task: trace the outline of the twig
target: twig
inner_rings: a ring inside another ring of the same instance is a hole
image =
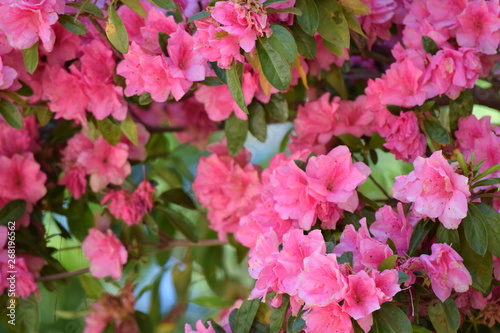
[[[140,123],[145,127],[148,132],[152,133],[173,132],[181,132],[186,130],[186,126],[153,126],[148,124],[142,120],[140,116],[137,115],[131,107],[130,108],[129,106],[128,111],[131,116],[135,121]]]
[[[388,199],[392,199],[392,198],[379,182],[375,180],[375,179],[370,173],[369,177],[373,182],[381,191]]]
[[[35,280],[37,282],[49,281],[54,280],[61,279],[78,275],[84,274],[89,272],[89,268],[85,268],[71,272],[67,272],[50,275],[40,277]]]

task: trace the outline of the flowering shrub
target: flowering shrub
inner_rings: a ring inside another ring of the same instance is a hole
[[[497,90],[499,84],[500,6],[499,1],[383,0],[28,0],[0,0],[0,278],[2,325],[11,332],[207,332],[211,333],[286,332],[496,332],[500,327],[500,135]],[[165,281],[172,283],[176,296],[165,295]],[[292,130],[278,134],[284,124]],[[492,107],[484,117],[484,106]]]

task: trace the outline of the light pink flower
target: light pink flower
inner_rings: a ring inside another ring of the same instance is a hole
[[[57,0],[36,0],[32,1],[22,0],[4,0],[0,5],[0,29],[6,35],[10,45],[15,48],[20,49],[27,49],[40,40],[43,44],[44,49],[48,52],[52,51],[55,39],[55,35],[51,26],[57,22],[58,16],[56,11],[57,7]]]
[[[17,154],[21,154],[28,151],[34,152],[38,151],[38,147],[36,147],[36,143],[37,137],[33,137],[32,132],[31,134],[29,128],[30,118],[24,118],[24,125],[23,129],[15,129],[9,125],[4,121],[0,121],[0,155],[2,155],[10,158]]]
[[[390,40],[391,36],[390,30],[395,12],[398,5],[397,1],[393,0],[363,0],[362,2],[370,9],[369,13],[359,17],[360,23],[364,31],[368,36],[368,46],[370,49],[377,39],[378,38],[385,40]]]
[[[191,81],[201,81],[205,79],[206,73],[206,61],[202,53],[195,51],[193,37],[182,28],[180,28],[169,37],[167,48],[170,59],[169,66],[170,74],[175,78],[182,78]]]
[[[3,65],[2,57],[0,55],[0,90],[5,90],[11,87],[18,75],[17,71],[11,67]]]
[[[457,174],[444,158],[441,151],[436,151],[428,158],[417,157],[414,163],[414,170],[409,174],[396,177],[396,181],[393,188],[394,197],[399,200],[406,203],[413,202],[413,211],[423,217],[438,218],[445,227],[449,229],[457,229],[461,221],[467,214],[467,200],[470,195],[467,177]]]
[[[217,231],[220,239],[226,239],[226,234],[236,232],[239,227],[239,221],[242,216],[246,215],[252,211],[260,195],[261,185],[257,168],[253,165],[249,163],[249,152],[244,149],[237,157],[230,156],[226,148],[225,143],[211,145],[210,150],[214,153],[209,156],[201,158],[197,170],[197,175],[193,183],[192,187],[197,199],[202,205],[208,209],[208,218],[210,222],[210,226],[213,230]]]
[[[136,42],[140,44],[143,49],[152,53],[153,54],[161,54],[162,52],[161,48],[158,42],[158,35],[160,31],[170,36],[179,28],[173,16],[167,16],[164,10],[161,9],[156,6],[151,4],[144,0],[143,3],[147,9],[147,16],[144,20],[144,25],[138,29],[142,38]],[[134,30],[133,26],[130,30]]]
[[[391,119],[390,126],[388,126],[388,132],[385,134],[386,142],[383,146],[391,151],[390,152],[394,154],[396,158],[411,163],[419,156],[424,156],[427,145],[426,138],[420,131],[417,116],[412,112],[401,112],[399,117],[393,116],[391,114]]]
[[[398,202],[397,207],[397,212],[394,211],[392,207],[386,205],[380,208],[375,214],[376,221],[370,225],[370,231],[377,240],[385,243],[389,239],[393,240],[399,255],[403,255],[408,250],[409,242],[413,229],[411,222],[417,222],[415,221],[411,221],[405,216],[402,204]]]
[[[106,141],[103,137],[100,137],[95,141],[92,149],[83,151],[77,158],[77,162],[85,168],[88,174],[90,174],[90,185],[93,192],[98,192],[110,183],[116,185],[121,185],[125,179],[131,172],[131,167],[128,161],[128,146],[122,143],[119,143],[115,146],[113,146]]]
[[[358,320],[370,316],[376,310],[380,309],[381,302],[379,296],[379,290],[376,285],[375,280],[368,275],[365,271],[359,271],[357,274],[348,276],[348,284],[349,286],[345,294],[343,308],[343,310],[349,314],[353,319]]]
[[[113,232],[109,229],[104,233],[95,228],[89,229],[89,233],[82,243],[82,249],[85,255],[90,260],[90,271],[93,276],[99,278],[110,276],[117,280],[121,278],[122,274],[122,267],[127,261],[128,254],[126,249]]]
[[[338,303],[342,300],[347,289],[347,281],[340,271],[335,254],[332,253],[327,255],[317,253],[313,253],[304,259],[304,268],[299,277],[300,286],[298,292],[299,297],[304,301],[307,306],[326,306],[334,302]]]
[[[458,44],[462,47],[467,47],[474,48],[483,53],[488,54],[496,54],[500,41],[500,20],[499,15],[500,11],[500,7],[498,3],[493,1],[474,0],[469,2],[465,11],[457,17],[460,25],[456,33],[456,37]]]
[[[45,184],[47,177],[40,169],[40,165],[35,160],[32,153],[27,153],[23,154],[14,154],[11,158],[4,156],[0,156],[0,186],[3,190],[0,198],[4,199],[8,201],[18,199],[23,199],[30,203],[34,204],[46,194],[47,190]]]
[[[268,233],[260,235],[255,242],[255,246],[250,249],[249,254],[248,266],[249,266],[248,272],[251,277],[257,280],[253,289],[250,295],[250,299],[259,298],[265,298],[265,297],[269,291],[277,291],[281,289],[278,285],[279,279],[275,271],[277,264],[277,256],[279,252],[279,247],[280,243],[275,232],[271,229]]]
[[[305,332],[310,333],[322,333],[326,332],[345,333],[354,333],[354,328],[353,328],[350,315],[345,312],[342,307],[335,303],[332,303],[325,307],[314,307],[304,313],[303,317],[306,322]]]
[[[452,247],[447,244],[433,244],[431,248],[431,255],[421,255],[420,258],[424,267],[427,271],[427,274],[431,281],[432,288],[437,297],[443,302],[451,295],[452,289],[460,293],[466,292],[472,284],[472,279],[470,274],[462,263],[463,259]]]

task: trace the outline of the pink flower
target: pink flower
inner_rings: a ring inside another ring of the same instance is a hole
[[[230,35],[238,38],[241,48],[246,52],[251,52],[254,48],[257,37],[261,37],[265,35],[270,36],[272,32],[267,21],[267,16],[264,10],[259,3],[253,2],[251,7],[249,4],[230,1],[220,1],[215,3],[215,7],[211,11],[212,18],[220,24],[220,29]]]
[[[368,45],[370,49],[378,38],[385,40],[390,40],[391,36],[390,30],[393,18],[398,5],[397,1],[393,0],[364,0],[363,2],[370,9],[369,13],[359,17],[360,22],[363,29],[368,36]]]
[[[122,274],[122,267],[127,261],[128,254],[126,249],[113,232],[109,229],[104,233],[94,227],[93,229],[89,229],[89,233],[82,243],[82,249],[85,255],[90,260],[90,271],[93,276],[99,278],[110,276],[117,280],[121,278]]]
[[[24,153],[28,151],[35,152],[37,151],[36,143],[37,137],[33,137],[29,130],[28,126],[30,122],[30,118],[24,118],[24,129],[15,129],[9,125],[4,121],[0,121],[0,155],[2,155],[11,158],[16,154],[20,154]]]
[[[379,296],[379,290],[376,285],[375,280],[370,277],[365,271],[359,271],[357,274],[348,276],[348,284],[349,286],[345,294],[343,308],[353,319],[358,320],[370,316],[372,312],[380,309],[381,302]]]
[[[214,154],[201,158],[197,170],[197,175],[193,183],[192,187],[197,199],[202,205],[208,209],[208,218],[210,222],[210,226],[213,230],[217,231],[220,239],[226,239],[226,234],[236,232],[239,227],[239,222],[240,218],[252,211],[260,195],[261,185],[259,177],[259,173],[255,166],[249,163],[249,153],[245,149],[236,157],[230,156],[224,143],[211,145],[210,149]]]
[[[16,154],[9,158],[5,156],[0,156],[0,186],[3,190],[0,198],[4,199],[8,201],[18,199],[23,199],[30,203],[34,204],[44,196],[47,191],[45,186],[46,176],[40,169],[40,165],[35,160],[32,153],[26,153],[22,155]]]
[[[399,282],[399,275],[397,270],[393,269],[387,269],[381,272],[377,270],[372,270],[371,274],[373,279],[375,280],[376,287],[380,290],[379,297],[381,303],[388,302],[392,301],[392,297],[396,295],[401,289]]]
[[[0,55],[0,90],[5,90],[11,87],[18,75],[17,71],[11,67],[3,65],[2,57]]]
[[[347,281],[340,271],[335,254],[331,254],[325,255],[317,253],[313,253],[308,257],[304,259],[304,270],[300,273],[299,278],[300,286],[298,292],[299,297],[304,301],[307,306],[326,306],[333,302],[339,303],[342,300],[347,289]]]
[[[268,233],[258,236],[254,247],[250,248],[248,264],[249,267],[248,272],[251,277],[257,280],[249,298],[264,298],[269,291],[277,291],[280,289],[278,285],[279,279],[275,271],[277,264],[277,256],[279,252],[279,247],[280,243],[275,232],[271,229]]]
[[[412,222],[416,223],[416,221],[411,221],[405,216],[402,204],[398,202],[397,207],[397,212],[394,211],[392,207],[386,205],[380,208],[375,214],[376,221],[370,225],[370,231],[374,236],[378,240],[385,243],[389,238],[393,241],[399,254],[402,255],[408,250],[410,237],[413,231]]]
[[[157,55],[163,53],[158,42],[158,35],[160,31],[170,36],[178,30],[178,26],[173,16],[167,16],[165,12],[154,5],[152,5],[146,1],[142,1],[147,9],[147,15],[143,25],[138,29],[135,27],[131,27],[131,31],[140,31],[141,39],[136,41],[136,42],[140,44],[143,49]]]
[[[472,284],[472,279],[470,274],[462,263],[463,259],[452,247],[447,244],[433,244],[431,248],[432,254],[430,255],[421,255],[420,258],[424,266],[431,281],[432,288],[437,297],[443,302],[450,296],[452,289],[460,293],[466,292]]]
[[[384,147],[390,150],[390,152],[394,154],[396,158],[411,163],[419,156],[424,155],[427,145],[426,138],[420,131],[417,116],[412,112],[401,112],[399,117],[393,116],[391,114],[391,119],[390,126],[388,126],[388,132],[385,136],[386,140]]]
[[[438,218],[445,227],[449,229],[457,229],[461,221],[467,214],[467,200],[470,195],[467,177],[457,174],[444,158],[441,151],[436,151],[428,158],[417,157],[414,163],[414,170],[409,174],[396,177],[396,181],[393,188],[394,197],[399,200],[406,203],[413,202],[413,211],[423,217]]]
[[[212,327],[211,323],[209,321],[208,324],[208,328],[206,327],[205,326],[201,320],[198,320],[196,323],[196,329],[193,329],[190,325],[186,323],[185,326],[185,333],[216,333],[216,332]]]
[[[77,166],[70,169],[66,170],[64,176],[59,180],[58,184],[66,186],[71,194],[76,199],[81,198],[86,191],[87,183],[86,175],[87,175],[85,168],[81,166]]]
[[[495,2],[477,0],[469,2],[465,11],[457,17],[460,25],[456,33],[456,37],[458,44],[462,47],[467,47],[474,48],[483,53],[488,54],[496,54],[500,41],[500,17],[499,19],[500,6]]]
[[[119,143],[115,146],[113,146],[106,141],[103,137],[99,137],[94,143],[93,148],[82,152],[77,158],[77,162],[85,168],[88,174],[90,174],[90,185],[93,192],[98,192],[110,183],[116,185],[121,185],[125,179],[131,172],[131,167],[127,159],[128,157],[128,148],[124,143]]]
[[[51,26],[57,22],[58,16],[56,12],[57,0],[36,0],[32,1],[22,0],[4,0],[0,6],[0,29],[6,36],[11,46],[18,49],[26,49],[30,47],[40,39],[42,41],[44,49],[48,52],[52,51],[55,39],[55,35]]]
[[[335,303],[332,303],[325,307],[314,307],[304,313],[303,317],[306,322],[305,332],[310,333],[322,333],[326,332],[343,333],[354,333],[354,328],[353,328],[350,315],[345,312],[342,307]]]
[[[198,51],[195,51],[193,37],[182,28],[171,35],[168,41],[167,49],[170,59],[170,68],[169,66],[170,74],[175,78],[182,78],[191,81],[204,81],[206,74],[206,62],[203,54]]]

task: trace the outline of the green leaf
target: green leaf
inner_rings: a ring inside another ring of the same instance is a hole
[[[308,59],[313,59],[316,55],[317,49],[317,45],[314,37],[307,34],[299,25],[295,24],[295,25],[290,26],[296,43],[299,54]]]
[[[353,264],[353,252],[349,251],[342,253],[337,259],[338,263],[341,264],[348,263],[352,268]]]
[[[474,103],[473,98],[471,91],[468,89],[462,92],[456,99],[450,102],[449,115],[450,132],[455,132],[458,127],[458,120],[459,118],[468,116],[472,114],[473,106]]]
[[[175,3],[171,0],[150,0],[151,2],[155,4],[159,7],[168,11],[175,11],[176,9]]]
[[[424,125],[427,132],[432,139],[438,143],[449,144],[450,142],[449,136],[447,130],[443,127],[438,119],[433,117],[431,118],[427,117],[424,121]]]
[[[483,214],[475,205],[470,203],[468,206],[468,213],[466,217],[462,220],[462,224],[464,227],[465,236],[468,243],[471,248],[477,253],[482,256],[485,254],[488,247],[488,237]]]
[[[476,206],[483,215],[483,221],[486,227],[488,236],[488,252],[500,258],[500,213],[491,207],[483,203],[480,203]]]
[[[460,251],[458,251],[464,260],[463,263],[471,275],[472,279],[472,287],[486,295],[490,290],[492,281],[493,267],[492,255],[488,253],[483,256],[480,255],[470,248],[464,234],[463,228],[459,228],[460,240]]]
[[[248,130],[248,121],[239,119],[234,114],[230,114],[232,115],[225,121],[225,133],[227,140],[227,146],[229,151],[232,156],[236,156],[242,148],[246,139]]]
[[[83,23],[76,19],[72,16],[66,15],[59,15],[59,19],[58,20],[61,25],[69,31],[75,34],[79,35],[83,35],[87,33],[88,32],[86,28]]]
[[[415,227],[410,239],[410,241],[408,253],[412,257],[415,251],[422,242],[431,229],[434,227],[435,223],[430,220],[420,220]]]
[[[348,94],[342,74],[340,68],[334,65],[333,64],[331,71],[329,71],[325,78],[330,85],[335,89],[342,99],[347,100],[348,98]]]
[[[84,8],[83,11],[101,18],[104,18],[104,14],[103,14],[101,9],[94,4],[90,2],[86,1],[81,1],[83,2],[77,2],[67,3],[67,5],[78,9]]]
[[[206,77],[204,80],[199,82],[201,84],[208,86],[219,86],[225,83],[220,79],[217,77]]]
[[[219,296],[202,296],[190,300],[189,302],[200,306],[209,308],[222,309],[227,308],[233,305],[235,301],[229,300],[224,300]]]
[[[120,124],[121,131],[134,145],[138,145],[138,137],[137,126],[135,122],[127,115],[127,117]]]
[[[287,1],[288,0],[268,0],[264,2],[263,5],[265,7],[271,5],[271,4],[276,3]]]
[[[460,325],[460,315],[458,310],[453,299],[449,298],[443,303],[439,302],[435,304],[428,307],[429,317],[437,333],[452,333],[457,332]]]
[[[167,48],[168,44],[168,40],[170,37],[169,35],[163,32],[158,32],[158,42],[162,51],[162,53],[166,56],[168,56],[168,50]]]
[[[172,270],[172,281],[176,291],[177,302],[182,303],[187,302],[188,290],[190,286],[192,271],[192,261],[186,262],[179,262],[175,264]]]
[[[283,326],[285,321],[287,312],[289,305],[289,296],[285,294],[282,297],[282,301],[281,305],[277,308],[271,307],[270,322],[270,333],[278,333]]]
[[[197,227],[185,216],[171,209],[162,207],[158,207],[159,211],[163,213],[167,220],[187,238],[191,241],[196,243],[199,240],[197,232]]]
[[[276,50],[274,48],[267,38],[259,37],[257,44],[256,43],[258,57],[260,62],[263,74],[272,86],[281,91],[287,90],[291,82],[291,64]]]
[[[215,331],[215,333],[226,333],[226,331],[219,325],[213,320],[209,318],[207,322],[210,322],[212,327]]]
[[[282,26],[275,24],[271,24],[271,29],[273,30],[273,34],[266,40],[276,52],[282,56],[282,57],[290,62],[294,62],[297,58],[298,54],[297,46],[293,37],[287,29]]]
[[[497,164],[487,169],[476,176],[474,177],[473,182],[477,180],[481,179],[488,175],[496,172],[500,170],[500,164]]]
[[[381,271],[388,269],[393,269],[395,265],[399,255],[395,254],[388,257],[379,265],[378,270]]]
[[[343,12],[336,12],[334,17],[331,16],[331,8],[330,0],[319,0],[318,3],[319,21],[318,32],[321,36],[324,39],[328,42],[341,49],[350,47],[350,37],[348,24]]]
[[[140,333],[149,333],[154,331],[150,316],[144,313],[139,311],[135,311],[134,313],[134,317],[138,327]]]
[[[39,57],[38,52],[38,42],[34,44],[30,47],[30,48],[22,50],[23,55],[23,59],[25,67],[29,74],[33,74],[37,68],[38,66]]]
[[[370,13],[370,9],[363,3],[359,0],[338,0],[339,4],[345,9],[350,12],[356,15],[361,15]]]
[[[403,283],[409,280],[410,278],[411,277],[407,274],[401,271],[398,271],[398,284]]]
[[[201,11],[192,16],[188,19],[188,22],[193,22],[193,21],[209,17],[212,15],[209,12],[205,11]]]
[[[298,24],[307,35],[313,36],[317,29],[319,24],[319,16],[318,9],[314,1],[315,0],[297,0],[295,6],[302,11],[302,16],[296,18]]]
[[[288,120],[289,115],[289,111],[288,104],[283,94],[272,94],[270,101],[266,104],[264,104],[264,107],[269,116],[280,122],[284,122]]]
[[[458,162],[460,167],[462,170],[464,175],[468,175],[469,173],[469,169],[466,161],[465,158],[461,152],[457,149],[455,152],[457,158],[457,162]]]
[[[353,31],[366,38],[366,36],[364,32],[361,27],[360,23],[357,17],[352,12],[344,11],[344,15],[348,24],[349,29]]]
[[[102,120],[96,120],[96,126],[106,141],[108,141],[110,144],[115,146],[120,140],[122,135],[122,131],[120,127],[121,126],[116,125],[111,119],[110,121],[109,117]]]
[[[66,215],[68,223],[69,228],[71,232],[78,240],[82,241],[86,237],[88,233],[88,229],[94,227],[94,217],[92,212],[84,200],[78,200],[72,199],[67,209]]]
[[[338,56],[342,56],[344,53],[344,48],[338,46],[325,40],[326,39],[322,39],[322,41],[321,41],[324,47],[334,54]]]
[[[117,13],[113,6],[108,6],[108,17],[105,28],[106,34],[111,44],[120,52],[126,54],[128,51],[129,44],[129,40],[127,32],[122,20]]]
[[[23,81],[22,80],[18,80],[22,87],[16,91],[14,92],[17,94],[21,96],[29,97],[33,95],[34,93],[33,89]]]
[[[248,109],[244,97],[241,83],[240,79],[240,75],[238,73],[238,68],[237,64],[233,64],[230,68],[226,70],[226,76],[227,84],[233,98],[242,111],[248,114]]]
[[[290,316],[288,320],[287,329],[287,331],[285,332],[292,333],[296,333],[300,332],[304,329],[306,328],[306,324],[304,320],[300,317]]]
[[[139,0],[119,0],[123,3],[133,11],[143,18],[146,18],[147,14],[143,6]]]
[[[357,137],[351,134],[343,134],[338,136],[338,137],[345,145],[349,147],[351,151],[360,151],[364,146],[360,138]]]
[[[33,293],[28,298],[24,299],[20,298],[17,298],[17,304],[16,308],[17,314],[17,318],[16,325],[18,325],[23,333],[38,333],[40,326],[40,313],[38,305],[38,301]]]
[[[266,113],[264,108],[260,102],[254,101],[254,103],[250,104],[249,109],[250,114],[248,121],[248,127],[251,134],[261,142],[266,142],[267,132]]]
[[[411,324],[409,320],[407,315],[398,307],[394,305],[388,303],[384,303],[379,310],[373,313],[373,326],[371,332],[378,333],[395,333],[410,332],[412,331]]]
[[[423,35],[425,36],[422,36],[422,43],[424,50],[428,53],[432,55],[435,55],[439,50],[439,48],[435,41],[431,38],[431,37]]]
[[[412,333],[431,333],[433,332],[424,327],[420,326],[412,325]]]
[[[267,14],[282,13],[289,13],[295,15],[299,17],[303,15],[302,11],[298,8],[294,7],[289,7],[287,8],[279,9],[271,8],[267,9]]]
[[[90,298],[96,300],[100,299],[103,293],[104,293],[104,289],[99,280],[99,279],[96,278],[90,275],[80,275],[79,278],[82,286],[85,292],[85,295]]]
[[[8,124],[12,127],[16,129],[22,129],[24,124],[22,116],[18,109],[14,104],[9,101],[5,99],[0,99],[0,113]]]
[[[189,209],[196,209],[196,207],[192,199],[186,194],[182,188],[175,188],[167,191],[163,193],[160,197],[164,202],[173,203],[182,207]]]
[[[446,243],[453,246],[453,248],[458,249],[460,248],[460,240],[458,231],[455,229],[449,229],[445,228],[442,224],[439,224],[436,235],[438,243]]]
[[[495,185],[500,183],[500,178],[488,178],[481,180],[473,184],[472,187],[488,186]]]
[[[148,160],[162,159],[166,159],[169,155],[170,150],[169,149],[169,142],[164,133],[152,133],[148,142],[146,145],[146,149],[148,157]]]
[[[294,162],[297,166],[300,169],[304,171],[306,170],[307,163],[303,161],[299,160],[294,160]]]
[[[256,314],[258,310],[260,302],[260,299],[255,299],[249,300],[244,301],[238,311],[236,319],[236,323],[234,333],[249,333]]]
[[[8,202],[0,211],[0,225],[7,225],[8,222],[14,222],[18,220],[25,213],[26,209],[26,201],[19,199]]]
[[[36,110],[36,116],[38,123],[42,126],[44,126],[48,124],[52,118],[53,113],[52,113],[48,107],[37,107]]]

